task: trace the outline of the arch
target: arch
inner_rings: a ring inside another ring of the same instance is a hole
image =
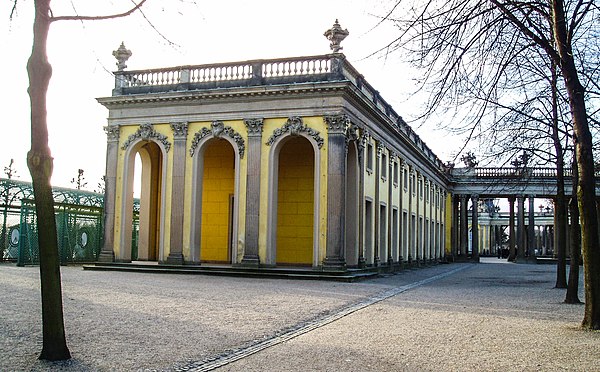
[[[280,164],[280,158],[281,150],[288,144],[294,144],[289,141],[307,141],[313,153],[312,163],[313,173],[312,194],[313,198],[312,202],[313,206],[312,211],[312,257],[311,262],[313,267],[319,266],[319,238],[320,234],[319,229],[320,191],[320,146],[323,146],[309,133],[299,133],[282,135],[269,141],[271,148],[269,156],[268,205],[267,228],[267,250],[265,261],[266,265],[277,265],[277,259],[278,211],[280,197],[279,192]]]
[[[230,263],[237,263],[237,241],[239,218],[239,193],[240,171],[240,148],[234,138],[227,136],[216,136],[213,134],[201,136],[195,136],[199,139],[195,142],[195,151],[190,155],[193,157],[192,184],[192,198],[190,214],[191,217],[190,222],[191,226],[190,231],[190,256],[185,260],[191,263],[199,264],[203,259],[202,251],[203,227],[209,228],[204,224],[203,217],[203,200],[208,194],[203,194],[211,190],[204,190],[205,176],[205,158],[207,151],[211,152],[211,144],[221,143],[217,146],[227,145],[233,154],[233,201],[231,207],[231,230],[227,232],[231,238],[227,251],[228,251],[226,260],[216,258],[215,260],[205,255],[205,261],[226,261]],[[206,242],[207,234],[204,235]],[[201,129],[198,133],[202,133]]]
[[[359,202],[359,162],[356,141],[350,141],[348,144],[346,158],[346,196],[345,205],[346,209],[345,218],[345,246],[344,255],[348,266],[358,266],[358,226],[359,210],[358,206]]]
[[[162,143],[147,139],[136,139],[128,141],[124,158],[123,184],[121,202],[120,248],[117,260],[127,262],[131,261],[132,228],[133,210],[133,192],[136,154],[140,155],[142,166],[141,176],[142,189],[140,197],[140,210],[138,252],[138,258],[142,260],[164,261],[164,234],[165,216],[164,209],[166,197],[165,193],[166,187],[166,158],[167,150]]]

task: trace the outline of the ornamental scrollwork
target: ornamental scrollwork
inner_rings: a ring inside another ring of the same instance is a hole
[[[119,139],[120,131],[120,127],[118,126],[106,126],[103,128],[107,136],[107,141],[112,142],[118,141]]]
[[[121,148],[122,150],[126,150],[130,144],[139,139],[146,140],[154,140],[163,144],[166,152],[168,153],[171,147],[171,143],[168,141],[167,136],[157,132],[150,123],[145,123],[147,124],[142,124],[136,132],[128,137],[128,138],[123,144]]]
[[[324,139],[320,136],[320,132],[308,127],[303,123],[302,118],[298,117],[290,117],[284,125],[280,128],[275,129],[270,137],[266,143],[269,147],[273,144],[277,138],[287,133],[293,136],[297,136],[301,133],[305,133],[313,138],[316,142],[319,149],[321,149],[324,143]]]
[[[201,140],[206,137],[211,135],[215,138],[220,138],[226,136],[232,139],[237,145],[240,158],[244,158],[245,149],[245,145],[244,140],[240,134],[236,132],[233,128],[224,125],[223,121],[213,121],[210,128],[205,127],[195,133],[191,146],[190,151],[190,156],[193,156]]]

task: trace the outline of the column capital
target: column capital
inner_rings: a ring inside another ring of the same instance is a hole
[[[103,128],[107,136],[107,142],[117,142],[119,141],[120,131],[120,127],[118,126],[114,126],[108,125],[110,126],[106,126]]]
[[[246,126],[248,134],[248,137],[262,137],[264,119],[262,118],[253,118],[251,119],[244,119],[244,122]]]
[[[173,122],[169,124],[173,130],[174,140],[183,140],[187,139],[188,127],[188,122]]]
[[[324,115],[323,119],[327,125],[327,129],[329,134],[337,134],[346,135],[347,130],[350,125],[350,121],[345,114],[337,114],[333,115]]]
[[[380,141],[377,144],[377,149],[376,154],[377,152],[377,158],[381,158],[382,153],[386,146]]]

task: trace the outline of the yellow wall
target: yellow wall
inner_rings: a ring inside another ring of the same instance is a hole
[[[190,239],[192,232],[191,219],[193,204],[192,196],[195,180],[197,173],[195,160],[198,158],[200,149],[196,148],[195,156],[186,156],[185,188],[184,211],[183,250],[184,260],[191,260],[192,251],[198,247],[192,247]],[[247,155],[239,160],[238,196],[237,231],[237,237],[233,237],[234,243],[237,243],[237,258],[233,257],[233,262],[239,262],[243,256],[245,229],[246,189],[246,179]],[[186,150],[186,154],[192,146],[195,134],[202,130],[202,128],[211,128],[211,122],[189,122]],[[229,126],[243,138],[245,144],[247,145],[247,131],[243,120],[223,121],[225,126]],[[204,253],[201,252],[201,259],[209,259],[204,257]]]
[[[312,146],[304,137],[295,137],[286,142],[280,152],[279,159],[277,238],[277,248],[276,263],[312,264],[313,240],[313,220],[314,182],[314,156]]]
[[[452,254],[452,218],[453,209],[452,200],[452,194],[446,192],[445,199],[445,224],[444,222],[445,230],[445,252],[448,256]]]
[[[131,146],[126,149],[121,148],[122,144],[128,140],[129,136],[135,133],[139,129],[139,125],[120,126],[120,133],[116,180],[115,214],[114,233],[114,249],[115,257],[122,257],[121,246],[121,224],[123,217],[122,212],[123,192],[126,187],[125,182],[126,159],[125,158]],[[169,239],[164,237],[169,237],[170,231],[169,218],[171,211],[171,196],[172,188],[169,180],[173,162],[172,156],[172,152],[162,154],[162,162],[161,177],[166,176],[164,180],[164,190],[161,185],[161,194],[158,201],[159,205],[164,201],[164,204],[159,207],[165,212],[160,214],[164,219],[159,218],[158,222],[163,229],[164,233],[160,235],[158,244],[162,249],[162,257],[158,258],[166,259],[169,252]],[[156,132],[165,135],[170,143],[173,143],[173,134],[169,124],[156,124],[152,126]],[[135,156],[135,153],[130,152],[130,156]],[[128,181],[133,182],[133,178]]]
[[[204,168],[202,204],[202,212],[201,261],[218,261],[225,262],[230,260],[229,251],[230,220],[232,217],[230,213],[230,196],[234,194],[234,151],[230,143],[225,140],[212,140],[207,145],[204,154]]]
[[[326,151],[328,144],[327,129],[322,116],[316,117],[303,117],[303,122],[306,126],[319,132],[319,136],[323,139],[323,146],[319,148],[311,144],[313,150],[313,154],[318,160],[318,164],[314,164],[318,180],[313,180],[318,186],[319,190],[315,190],[313,195],[317,194],[319,198],[318,217],[318,229],[313,226],[313,231],[318,230],[318,236],[313,238],[313,242],[317,245],[316,249],[318,256],[313,259],[319,265],[325,257],[325,250],[327,234],[326,228],[327,224],[327,151]],[[266,118],[263,124],[263,137],[261,153],[261,173],[259,231],[259,256],[262,264],[268,255],[267,249],[270,227],[268,226],[269,204],[269,178],[271,174],[272,163],[270,158],[273,154],[273,147],[266,144],[269,138],[286,123],[287,118]],[[316,219],[313,214],[313,221]],[[273,257],[275,261],[278,259]],[[317,151],[316,156],[314,151]]]

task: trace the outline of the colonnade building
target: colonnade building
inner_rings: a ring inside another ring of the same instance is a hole
[[[173,264],[222,263],[253,266],[308,266],[318,269],[331,270],[441,260],[449,250],[446,237],[450,236],[448,178],[444,165],[419,137],[336,48],[332,54],[307,57],[252,61],[134,71],[125,70],[125,62],[131,53],[122,46],[114,53],[120,63],[112,96],[97,100],[108,109],[105,214],[105,242],[99,261],[131,262],[133,196],[136,154],[141,158],[141,184],[138,249],[138,259]]]

